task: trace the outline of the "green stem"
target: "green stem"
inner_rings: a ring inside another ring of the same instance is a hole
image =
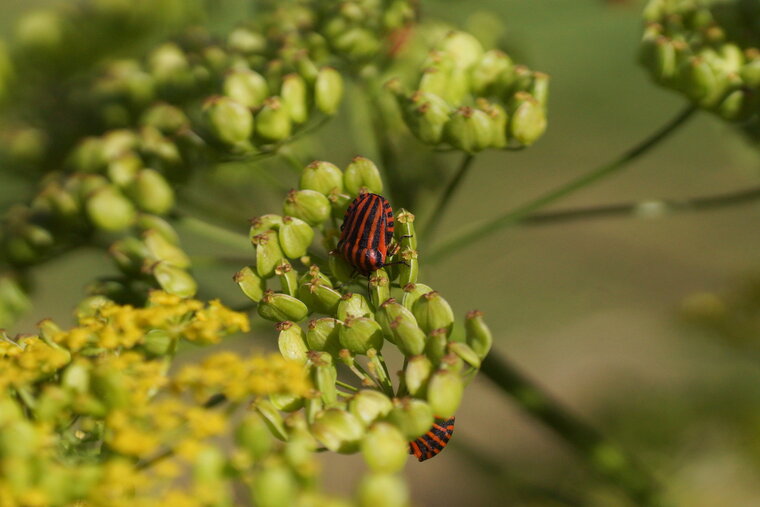
[[[428,218],[427,222],[423,230],[422,235],[428,241],[433,235],[437,227],[442,221],[442,217],[446,210],[452,197],[460,185],[472,165],[474,158],[473,154],[467,153],[463,158],[455,175],[441,195],[439,200],[432,213]]]
[[[652,199],[635,202],[577,208],[537,213],[527,216],[520,222],[524,225],[546,225],[591,219],[617,217],[626,217],[659,218],[682,212],[707,211],[754,203],[760,200],[760,185],[742,190],[728,193],[699,196],[683,199]]]
[[[189,231],[199,236],[201,236],[221,245],[225,245],[238,250],[249,252],[252,248],[250,242],[246,236],[194,217],[184,215],[176,219],[179,225]]]
[[[342,387],[350,390],[356,392],[358,392],[359,389],[351,385],[346,383],[339,380],[336,380],[336,385],[338,385]]]
[[[577,417],[523,375],[518,369],[493,350],[482,363],[481,370],[496,386],[509,395],[527,412],[552,430],[569,445],[576,449],[585,460],[589,467],[601,477],[622,490],[636,505],[644,507],[661,505],[657,500],[658,486],[653,478],[630,456],[623,449]]]
[[[437,262],[463,247],[487,236],[504,228],[518,223],[532,213],[556,201],[624,169],[631,162],[650,150],[664,140],[688,120],[695,112],[697,108],[693,106],[688,106],[664,126],[653,134],[624,153],[614,160],[594,169],[571,181],[503,215],[451,238],[426,255],[425,260],[429,262]]]

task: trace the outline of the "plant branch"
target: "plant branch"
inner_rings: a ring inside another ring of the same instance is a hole
[[[473,154],[467,153],[463,158],[455,175],[441,195],[440,198],[431,215],[430,214],[422,234],[425,239],[430,239],[433,235],[437,226],[442,222],[442,217],[446,210],[452,197],[465,177],[472,165],[474,158]]]
[[[548,192],[537,198],[503,215],[453,237],[445,242],[426,256],[426,261],[431,262],[439,261],[460,248],[472,243],[502,229],[516,224],[532,213],[554,202],[622,170],[630,163],[666,139],[689,119],[698,109],[693,106],[688,106],[660,129],[613,160],[596,168],[565,184]]]
[[[653,506],[660,505],[656,499],[659,488],[654,479],[631,457],[623,449],[577,417],[537,386],[508,361],[498,355],[495,351],[491,351],[481,365],[481,372],[498,387],[513,398],[521,408],[540,421],[554,432],[583,456],[586,462],[598,475],[619,488],[638,506]]]

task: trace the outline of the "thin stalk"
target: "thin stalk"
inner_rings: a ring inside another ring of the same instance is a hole
[[[622,170],[628,166],[631,162],[662,142],[693,116],[697,108],[693,106],[688,106],[660,129],[616,158],[549,192],[503,215],[453,237],[443,243],[426,256],[425,261],[430,262],[437,262],[463,247],[509,226],[515,225],[531,214],[571,194]]]
[[[428,218],[426,225],[422,232],[422,236],[427,240],[431,238],[439,224],[442,222],[442,217],[446,210],[453,196],[470,169],[474,158],[473,154],[467,153],[463,158],[454,177],[441,195],[439,200],[432,213]]]
[[[247,236],[204,221],[194,217],[183,215],[176,220],[182,227],[196,234],[221,245],[225,245],[240,251],[250,252],[251,246],[250,242]]]
[[[359,389],[351,385],[346,383],[339,380],[336,380],[336,384],[342,387],[350,390],[356,392],[358,392]]]
[[[653,478],[630,456],[618,445],[584,422],[542,390],[524,375],[513,365],[494,351],[490,352],[481,365],[481,372],[500,389],[512,397],[520,407],[552,430],[583,457],[587,465],[601,477],[624,492],[637,506],[650,507],[662,505],[657,500],[659,487]]]

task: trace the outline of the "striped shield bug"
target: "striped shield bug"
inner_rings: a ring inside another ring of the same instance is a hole
[[[386,266],[386,259],[398,250],[398,245],[393,244],[394,223],[395,221],[392,209],[388,200],[378,194],[368,193],[362,193],[348,206],[341,229],[341,235],[337,245],[337,251],[358,273],[367,276],[372,272]]]
[[[434,424],[428,432],[413,441],[409,442],[409,454],[415,455],[420,462],[433,457],[440,453],[446,446],[451,438],[454,430],[455,416],[448,419],[436,418]]]

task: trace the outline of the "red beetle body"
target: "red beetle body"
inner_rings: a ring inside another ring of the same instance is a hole
[[[377,194],[365,193],[358,196],[349,206],[345,214],[343,223],[341,227],[341,236],[337,246],[338,253],[360,273],[366,276],[385,265],[389,248],[393,239],[394,227],[394,215],[388,200]]]
[[[437,418],[429,431],[415,440],[409,443],[409,453],[415,455],[420,462],[435,456],[445,448],[452,436],[454,429],[455,416],[446,420]]]

